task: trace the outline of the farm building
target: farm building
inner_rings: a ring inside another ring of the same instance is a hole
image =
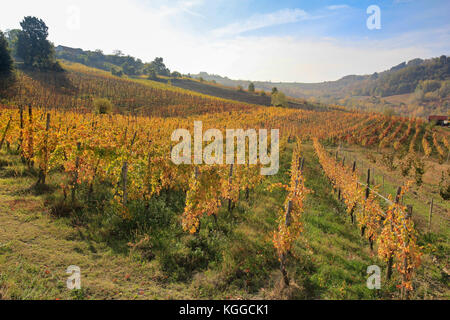
[[[450,117],[446,116],[431,115],[428,117],[428,121],[431,122],[438,124],[436,125],[444,126],[448,126],[449,124],[449,118]]]

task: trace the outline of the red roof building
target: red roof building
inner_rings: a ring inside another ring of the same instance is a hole
[[[430,122],[434,122],[439,125],[448,125],[448,123],[449,117],[447,116],[431,115],[428,117],[428,121]]]
[[[448,116],[442,116],[434,115],[430,115],[428,119],[430,121],[443,121],[448,120]]]

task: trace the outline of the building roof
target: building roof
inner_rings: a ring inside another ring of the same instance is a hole
[[[429,121],[443,121],[448,120],[448,116],[447,116],[431,115],[428,117]]]

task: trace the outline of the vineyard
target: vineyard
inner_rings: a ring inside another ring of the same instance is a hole
[[[135,277],[158,298],[264,298],[333,299],[422,298],[427,295],[440,298],[449,294],[445,287],[446,276],[439,273],[442,263],[434,263],[448,253],[447,234],[426,232],[419,215],[412,214],[408,194],[420,191],[435,197],[427,188],[437,187],[436,177],[427,177],[430,163],[446,168],[450,149],[448,132],[431,127],[422,120],[334,109],[306,110],[257,106],[203,95],[148,80],[117,78],[102,71],[67,63],[65,74],[21,73],[16,94],[8,104],[0,107],[0,180],[2,221],[8,221],[11,212],[18,219],[25,219],[16,207],[20,204],[33,203],[53,222],[61,220],[67,233],[78,232],[70,237],[81,243],[88,242],[92,252],[80,251],[77,260],[98,251],[106,255],[101,267],[110,269],[115,257],[127,257],[129,268],[124,280],[112,280],[111,298],[120,298],[117,287],[127,288],[126,297],[132,297],[129,278]],[[250,164],[248,147],[244,164],[212,165],[175,165],[170,157],[175,143],[170,139],[173,131],[182,128],[194,132],[194,121],[202,121],[204,129],[280,129],[280,172],[274,176],[260,176],[261,164]],[[5,233],[0,238],[0,254],[11,262],[0,273],[0,297],[17,298],[67,297],[61,290],[48,288],[50,283],[59,283],[65,274],[46,277],[49,266],[45,266],[44,277],[38,272],[40,290],[23,296],[25,282],[19,274],[33,272],[16,269],[14,248],[14,241]],[[333,151],[343,146],[350,150],[363,149],[367,159],[375,162],[373,154],[379,154],[387,177],[400,171],[402,176],[391,195],[381,196],[380,185],[373,181],[374,172],[369,170],[365,180],[356,161]],[[376,264],[386,270],[383,289],[379,292],[366,289],[366,268]],[[93,112],[96,97],[107,98],[115,107],[112,113],[101,114]],[[103,298],[102,284],[87,279],[91,291],[81,292],[83,298]],[[435,202],[438,219],[448,220],[448,202]],[[69,263],[66,256],[58,256],[56,250],[52,254],[59,264]],[[424,284],[432,273],[435,292]],[[77,262],[92,272],[95,265],[81,260]],[[33,252],[25,263],[38,264]],[[444,192],[446,181],[444,177],[439,185]],[[153,279],[151,286],[143,276]],[[18,225],[13,233],[21,233]]]
[[[351,219],[352,223],[356,222],[361,232],[361,236],[366,237],[370,244],[371,250],[373,250],[374,241],[378,241],[378,256],[387,262],[387,279],[391,279],[394,260],[396,268],[403,275],[401,287],[405,291],[401,294],[406,296],[408,290],[412,290],[411,280],[413,272],[420,264],[420,258],[421,254],[416,242],[416,236],[414,226],[405,206],[400,205],[401,196],[408,190],[408,185],[399,188],[394,203],[389,198],[390,206],[385,214],[376,200],[375,193],[370,188],[370,172],[365,188],[359,182],[355,172],[356,164],[354,163],[352,169],[345,166],[345,162],[338,163],[328,155],[318,141],[314,139],[314,146],[320,162],[326,174],[332,183],[334,188],[338,193],[338,198],[344,201]]]

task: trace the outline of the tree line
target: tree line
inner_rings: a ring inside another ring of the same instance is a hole
[[[129,55],[125,55],[122,51],[118,50],[114,51],[113,54],[104,54],[102,50],[88,51],[61,46],[57,46],[56,49],[56,56],[57,58],[79,63],[92,67],[104,70],[109,71],[114,75],[119,77],[124,75],[131,76],[147,75],[150,79],[156,80],[158,76],[164,76],[181,77],[180,73],[176,71],[172,72],[166,66],[162,57],[157,57],[151,62],[144,63],[141,59],[133,57]]]
[[[129,55],[123,54],[120,50],[116,50],[112,55],[104,54],[101,50],[91,51],[86,51],[61,46],[55,47],[53,43],[48,40],[49,29],[43,20],[36,17],[26,16],[20,23],[21,29],[16,29],[8,30],[4,33],[0,31],[0,96],[4,96],[7,89],[11,86],[15,79],[14,61],[19,68],[27,70],[60,72],[64,71],[56,59],[62,59],[109,71],[114,75],[119,76],[125,75],[132,76],[147,75],[150,80],[157,80],[159,76],[181,77],[182,76],[178,71],[171,72],[164,63],[163,58],[159,57],[155,58],[152,62],[146,63]]]

